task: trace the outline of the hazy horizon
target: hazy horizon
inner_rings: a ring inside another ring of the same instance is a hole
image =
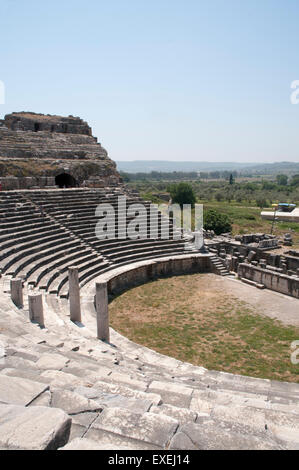
[[[118,161],[162,160],[166,161],[271,163],[284,161],[299,162],[299,105],[291,104],[291,83],[299,79],[298,55],[299,31],[298,27],[299,3],[294,0],[210,1],[190,0],[184,3],[178,0],[143,2],[139,0],[89,0],[84,3],[78,0],[43,2],[32,0],[21,2],[13,0],[2,0],[0,7],[1,68],[0,79],[5,85],[5,104],[0,104],[0,116],[16,111],[32,111],[37,113],[79,116],[87,121],[111,158]]]

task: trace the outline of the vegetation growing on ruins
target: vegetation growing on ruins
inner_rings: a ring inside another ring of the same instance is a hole
[[[299,328],[284,326],[280,322],[258,314],[250,305],[226,292],[220,294],[207,274],[196,274],[157,280],[128,291],[114,299],[110,305],[111,326],[132,340],[169,356],[211,369],[258,377],[299,383],[298,365],[292,365],[290,359],[290,343],[299,338]]]

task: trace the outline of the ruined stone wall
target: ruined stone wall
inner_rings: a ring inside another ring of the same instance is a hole
[[[299,298],[299,277],[290,276],[265,269],[245,263],[241,263],[238,267],[238,274],[240,278],[244,278],[256,282],[254,283],[263,284],[267,288],[284,294]]]
[[[197,254],[195,255],[188,255],[173,257],[165,257],[165,258],[136,262],[124,267],[117,268],[104,274],[97,278],[98,281],[106,281],[108,285],[108,294],[113,295],[118,294],[128,289],[162,277],[195,273],[204,272],[212,272],[212,267],[209,254]]]
[[[15,131],[28,131],[37,132],[42,131],[52,133],[78,134],[91,136],[92,132],[87,123],[78,117],[69,116],[67,117],[55,116],[26,112],[22,112],[20,113],[13,113],[5,116],[3,123],[9,129]]]
[[[3,189],[27,189],[37,186],[43,187],[55,185],[55,180],[47,181],[47,179],[52,178],[62,173],[68,173],[73,176],[79,185],[84,184],[88,186],[90,178],[91,186],[101,187],[118,184],[121,180],[116,169],[116,164],[108,157],[108,153],[91,133],[91,129],[85,121],[71,116],[66,117],[43,115],[32,113],[14,113],[5,117],[0,126],[0,176]]]

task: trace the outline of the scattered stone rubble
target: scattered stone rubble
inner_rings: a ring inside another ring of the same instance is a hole
[[[218,269],[218,274],[224,275],[237,274],[242,280],[259,288],[268,288],[294,297],[299,298],[299,260],[297,252],[293,250],[283,255],[275,254],[267,251],[277,246],[277,239],[270,235],[260,234],[253,235],[244,235],[236,236],[235,239],[226,237],[216,237],[206,243],[209,250],[220,268],[220,261],[224,267],[221,273]]]

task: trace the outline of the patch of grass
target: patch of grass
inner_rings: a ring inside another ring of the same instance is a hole
[[[290,362],[290,346],[292,341],[299,339],[299,328],[285,326],[277,321],[259,314],[248,304],[228,294],[221,294],[221,299],[206,275],[196,274],[158,280],[135,288],[115,298],[110,305],[110,314],[112,327],[132,340],[169,356],[211,369],[271,379],[290,381],[299,383],[299,366]]]

